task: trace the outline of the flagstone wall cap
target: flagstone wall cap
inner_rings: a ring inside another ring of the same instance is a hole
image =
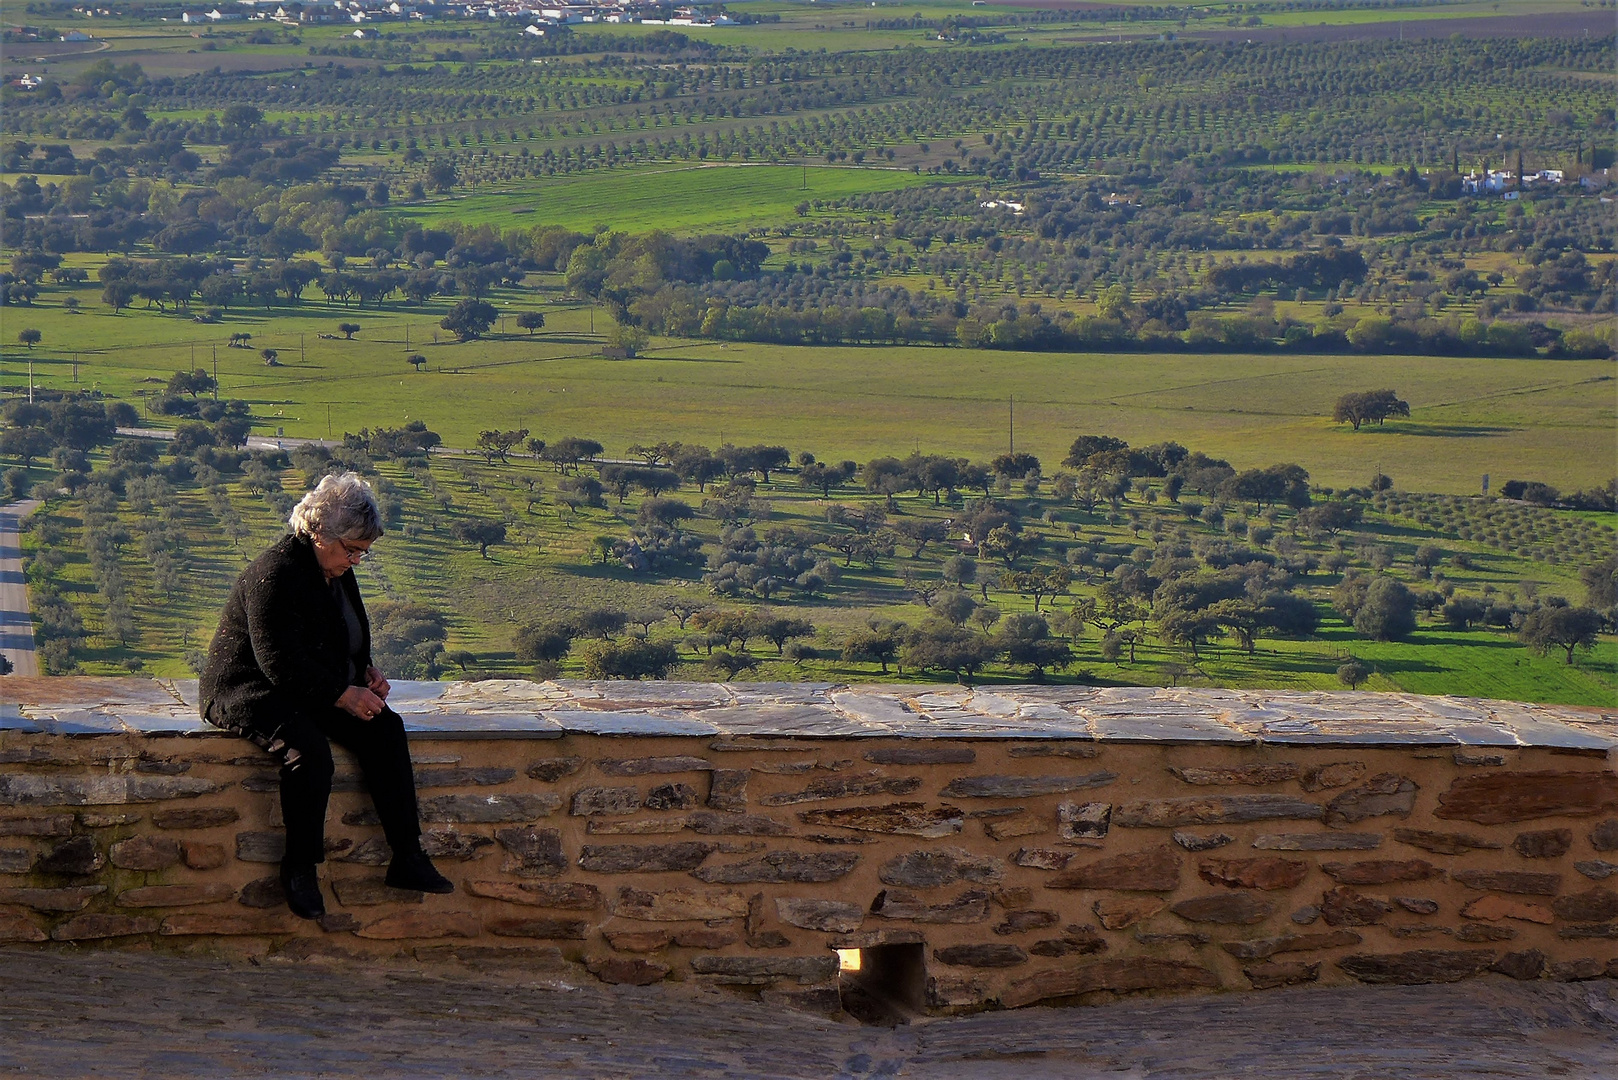
[[[395,681],[390,700],[416,738],[558,738],[564,735],[839,738],[883,737],[1301,745],[1543,747],[1602,751],[1618,748],[1618,707],[1608,709],[1396,693],[1029,685],[970,687],[931,684],[867,686],[825,683],[549,682],[498,679],[469,682]],[[196,680],[0,676],[0,731],[80,736],[224,734],[196,717]]]

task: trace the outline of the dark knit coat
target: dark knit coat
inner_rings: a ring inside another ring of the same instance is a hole
[[[229,596],[200,679],[200,712],[212,723],[238,730],[272,731],[289,709],[309,715],[332,707],[348,686],[348,628],[308,539],[289,534],[262,554],[242,573]],[[337,579],[359,619],[363,638],[359,670],[362,674],[371,664],[370,624],[351,568]]]

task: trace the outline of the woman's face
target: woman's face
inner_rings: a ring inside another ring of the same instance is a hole
[[[338,578],[365,558],[374,541],[370,540],[344,540],[316,535],[311,541],[318,563],[328,580]]]

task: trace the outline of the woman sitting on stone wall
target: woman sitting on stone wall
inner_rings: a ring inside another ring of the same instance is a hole
[[[324,861],[324,825],[334,768],[329,739],[347,748],[357,756],[394,857],[385,879],[393,887],[437,893],[454,891],[422,851],[414,778],[402,718],[385,704],[390,684],[372,663],[369,624],[353,570],[383,531],[378,506],[370,487],[355,473],[326,476],[290,513],[290,534],[261,555],[242,573],[229,596],[201,678],[201,711],[205,720],[250,739],[280,763],[280,797],[287,842],[280,875],[291,910],[303,919],[325,914],[315,865]]]

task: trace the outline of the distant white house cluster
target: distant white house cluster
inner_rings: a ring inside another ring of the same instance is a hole
[[[300,3],[287,3],[282,0],[238,0],[208,9],[183,12],[181,21],[188,24],[249,20],[274,21],[289,25],[349,22],[359,24],[404,20],[424,21],[461,18],[518,20],[527,23],[524,33],[541,37],[548,27],[586,23],[636,23],[690,27],[733,26],[738,22],[717,5],[706,7],[630,2],[606,4],[555,3],[544,6],[522,0],[485,0],[481,2],[411,2],[407,0],[306,0]]]

